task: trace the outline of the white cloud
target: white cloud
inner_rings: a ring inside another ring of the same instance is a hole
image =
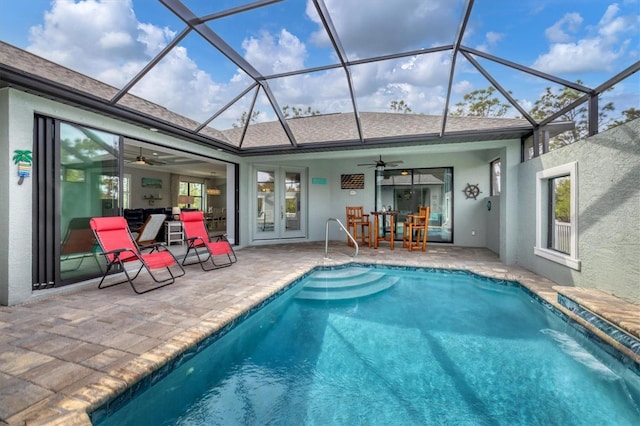
[[[500,41],[504,38],[504,33],[492,32],[490,31],[485,34],[485,41],[481,44],[477,46],[477,49],[484,52],[490,52],[497,44]]]
[[[303,68],[305,59],[307,56],[306,47],[297,37],[290,33],[285,29],[281,29],[277,38],[265,31],[262,31],[259,38],[252,37],[244,40],[242,46],[245,51],[245,58],[257,69],[264,74],[271,74],[289,71]]]
[[[30,44],[27,49],[33,53],[117,87],[121,87],[140,71],[175,35],[174,31],[138,21],[132,8],[131,0],[87,0],[79,3],[57,0],[51,4],[51,10],[45,13],[44,24],[30,28]],[[240,77],[226,85],[218,84],[191,59],[184,47],[176,47],[131,90],[133,94],[149,100],[188,117],[202,120],[209,117],[247,85]]]
[[[78,3],[63,1],[54,1],[50,11],[46,12],[44,24],[30,28],[30,44],[26,50],[92,76],[97,76],[101,70],[113,67],[114,63],[121,65],[131,60],[139,59],[144,53],[144,46],[136,41],[137,22],[129,0],[119,1],[103,1],[89,0]]]
[[[117,87],[122,87],[175,37],[175,30],[139,21],[134,12],[132,0],[87,0],[79,2],[53,0],[42,24],[31,28],[29,51]],[[429,1],[409,0],[400,9],[395,3],[384,0],[373,0],[365,9],[358,0],[326,0],[333,21],[351,58],[382,52],[387,53],[452,42],[458,23],[457,13],[448,0]],[[450,66],[450,52],[436,53],[353,67],[352,74],[359,110],[364,111],[387,111],[390,101],[401,99],[408,103],[414,112],[440,113]],[[179,44],[132,88],[131,93],[154,102],[180,114],[199,120],[209,118],[251,83],[240,70],[225,81],[216,81],[194,58],[195,52],[189,52],[184,43]],[[269,82],[280,106],[311,107],[324,113],[351,111],[352,105],[344,69],[338,68],[327,71],[278,79]],[[305,42],[308,38],[294,33],[288,28],[281,28],[275,32],[260,31],[242,41],[242,54],[257,70],[266,75],[304,68],[309,55]],[[248,110],[252,93],[235,104],[225,118],[236,117]],[[262,95],[257,102],[262,110],[261,119],[274,118]],[[488,33],[489,41],[499,41],[499,35]],[[307,11],[312,16],[313,4],[309,1]],[[335,62],[335,58],[325,58],[320,60]],[[333,49],[327,49],[328,55],[333,55]]]
[[[532,67],[546,72],[555,74],[576,73],[584,73],[596,70],[600,70],[611,71],[613,62],[619,57],[619,53],[611,50],[609,46],[600,39],[585,39],[575,43],[560,43],[552,45],[549,52],[537,58]]]
[[[456,83],[452,86],[452,92],[457,95],[459,96],[463,96],[468,93],[469,93],[474,90],[474,85],[470,82],[467,80],[463,80]]]
[[[574,35],[579,29],[583,21],[583,19],[579,13],[567,13],[558,21],[550,27],[545,30],[545,35],[550,42],[555,43],[559,43],[572,41],[574,39]]]
[[[611,72],[617,60],[624,56],[625,50],[630,41],[624,39],[627,32],[637,31],[638,23],[638,18],[630,16],[618,16],[620,10],[616,4],[609,6],[603,15],[593,33],[575,41],[567,41],[577,36],[570,36],[563,28],[577,35],[582,19],[576,14],[567,14],[559,21],[547,29],[545,33],[552,43],[548,52],[541,55],[536,59],[532,67],[551,74],[582,73],[604,71]]]
[[[435,45],[449,44],[453,42],[459,22],[458,12],[450,0],[404,0],[400,6],[397,2],[386,0],[368,0],[364,6],[362,0],[326,0],[325,3],[331,15],[332,21],[344,48],[351,59],[428,47]],[[307,7],[307,14],[319,27],[312,37],[312,41],[323,46],[329,46],[329,41],[313,5],[308,0]],[[412,13],[405,13],[408,9]]]

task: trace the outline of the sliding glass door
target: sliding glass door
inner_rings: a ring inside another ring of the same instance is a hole
[[[34,289],[64,285],[102,275],[102,259],[89,226],[90,218],[100,216],[113,216],[119,214],[121,194],[121,170],[119,157],[121,138],[116,135],[48,118],[38,118],[34,161],[37,179],[34,225]]]
[[[428,241],[433,242],[453,242],[452,216],[453,212],[453,168],[424,168],[422,169],[389,170],[377,171],[376,187],[376,209],[383,208],[398,211],[399,213],[396,219],[395,230],[396,239],[402,239],[402,227],[407,215],[417,213],[421,206],[430,206]]]

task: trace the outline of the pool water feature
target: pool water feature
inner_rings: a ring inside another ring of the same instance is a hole
[[[640,377],[572,328],[515,283],[493,281],[462,272],[375,268],[398,281],[383,292],[357,299],[315,301],[296,299],[306,282],[300,282],[116,412],[99,420],[99,425],[324,424],[471,424],[475,425],[550,424],[640,425]]]

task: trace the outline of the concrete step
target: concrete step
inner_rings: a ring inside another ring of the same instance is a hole
[[[399,278],[385,275],[384,273],[371,270],[367,268],[348,268],[343,270],[323,271],[319,274],[310,276],[309,280],[296,296],[297,299],[316,300],[344,300],[364,297],[378,293],[396,284]],[[353,271],[349,271],[349,269],[357,269]]]
[[[347,278],[351,278],[368,274],[374,271],[370,268],[354,266],[350,267],[338,269],[332,269],[316,271],[309,276],[310,279],[341,280]]]

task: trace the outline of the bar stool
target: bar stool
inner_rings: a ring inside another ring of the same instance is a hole
[[[364,214],[364,210],[362,206],[347,206],[346,208],[347,228],[348,232],[352,233],[354,240],[362,244],[371,245],[371,236],[369,218],[369,214]],[[347,237],[347,244],[352,246],[351,240]],[[360,236],[358,233],[360,230]]]
[[[408,248],[409,252],[418,248],[426,252],[428,229],[428,222],[430,211],[430,207],[420,207],[420,210],[418,214],[408,215],[403,228],[403,248]],[[416,241],[414,245],[413,238],[415,232],[416,234]]]

